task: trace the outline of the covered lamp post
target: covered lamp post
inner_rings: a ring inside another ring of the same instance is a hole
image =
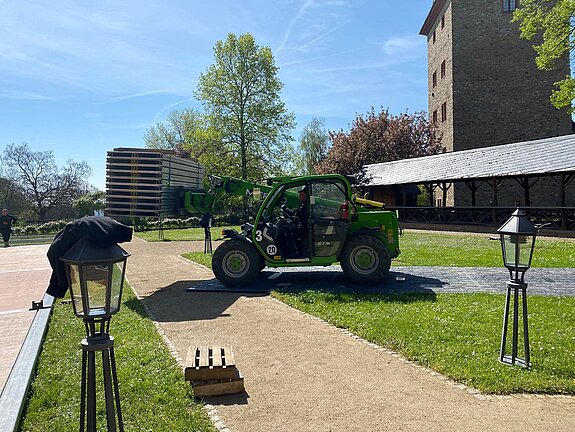
[[[521,366],[527,368],[531,368],[529,346],[527,302],[526,293],[527,285],[524,281],[524,274],[530,267],[536,237],[538,230],[527,218],[521,210],[517,209],[512,215],[497,231],[500,235],[504,265],[509,271],[509,280],[507,284],[507,291],[504,315],[502,336],[499,360],[504,363]],[[523,336],[524,344],[524,358],[518,358],[518,329],[519,307],[518,298],[521,294],[522,302]],[[510,301],[513,294],[513,320],[512,351],[511,355],[505,355],[509,315]]]
[[[112,315],[119,311],[128,253],[116,244],[106,247],[98,247],[83,237],[61,259],[65,265],[75,316],[83,319],[86,329],[87,337],[81,341],[82,357],[82,375],[80,421],[80,432],[87,426],[87,432],[96,432],[96,365],[95,356],[98,351],[102,353],[102,362],[106,409],[107,431],[116,431],[116,423],[120,431],[124,431],[121,413],[114,353],[114,338],[109,335],[109,326]]]

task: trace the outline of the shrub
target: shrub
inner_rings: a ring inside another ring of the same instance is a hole
[[[30,225],[23,227],[24,233],[26,235],[36,235],[38,234],[38,230],[36,226]]]
[[[59,221],[52,221],[42,224],[37,227],[38,233],[43,234],[54,234],[63,229],[67,222],[62,220],[57,220]]]
[[[55,234],[64,228],[68,222],[65,220],[58,220],[42,223],[30,223],[27,225],[20,227],[14,227],[13,230],[14,235],[40,235]]]

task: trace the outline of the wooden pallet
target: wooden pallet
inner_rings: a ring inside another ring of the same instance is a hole
[[[228,394],[240,393],[244,391],[244,381],[242,376],[236,366],[231,346],[195,346],[189,348],[186,359],[185,375],[185,379],[191,382],[195,397],[199,397],[223,395]]]

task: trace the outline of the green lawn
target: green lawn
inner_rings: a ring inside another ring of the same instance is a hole
[[[462,267],[502,267],[501,245],[498,235],[455,233],[434,233],[406,230],[404,235],[400,237],[401,255],[393,261],[393,265],[412,266],[439,266]],[[532,267],[551,267],[566,268],[575,267],[575,241],[571,240],[555,238],[538,238],[534,249]]]
[[[134,232],[135,235],[147,241],[153,242],[162,241],[203,241],[205,237],[204,228],[187,228],[183,229],[171,229],[163,231],[164,239],[160,239],[158,230],[147,231],[143,232]],[[214,240],[221,237],[221,232],[223,228],[232,228],[240,232],[240,226],[229,226],[227,227],[212,227],[211,229],[212,239]]]
[[[183,372],[171,356],[165,344],[129,287],[125,287],[122,310],[111,320],[110,333],[115,339],[115,350],[122,411],[126,431],[179,431],[215,431],[201,406],[193,400],[189,383],[184,381]],[[81,376],[81,351],[77,345],[85,336],[85,330],[81,320],[73,316],[72,305],[57,300],[39,361],[37,375],[32,385],[22,424],[21,431],[61,431],[79,431],[80,388]],[[103,401],[98,401],[98,430],[107,430],[105,424],[105,412]]]

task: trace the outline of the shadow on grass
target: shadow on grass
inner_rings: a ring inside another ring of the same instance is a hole
[[[240,298],[244,296],[267,296],[271,291],[293,294],[310,292],[330,294],[327,301],[339,302],[372,301],[392,303],[433,302],[437,298],[433,288],[440,288],[447,283],[435,278],[409,275],[392,271],[384,281],[373,285],[362,285],[350,283],[340,270],[317,268],[313,269],[304,268],[298,269],[280,270],[270,269],[263,271],[253,283],[247,286],[228,288],[215,279],[205,281],[189,280],[182,280],[161,288],[141,300],[157,322],[177,322],[214,319],[227,316],[226,310]],[[147,316],[146,309],[135,300],[128,300],[125,305],[143,316]]]
[[[420,276],[391,271],[384,280],[376,284],[369,285],[352,283],[346,278],[341,270],[330,268],[317,268],[265,269],[252,284],[246,286],[232,287],[226,287],[215,279],[201,282],[187,288],[187,292],[216,292],[242,294],[267,294],[272,291],[290,293],[311,291],[333,293],[346,293],[374,295],[378,294],[389,296],[405,297],[405,294],[415,294],[434,295],[435,290],[450,284],[435,277]]]

